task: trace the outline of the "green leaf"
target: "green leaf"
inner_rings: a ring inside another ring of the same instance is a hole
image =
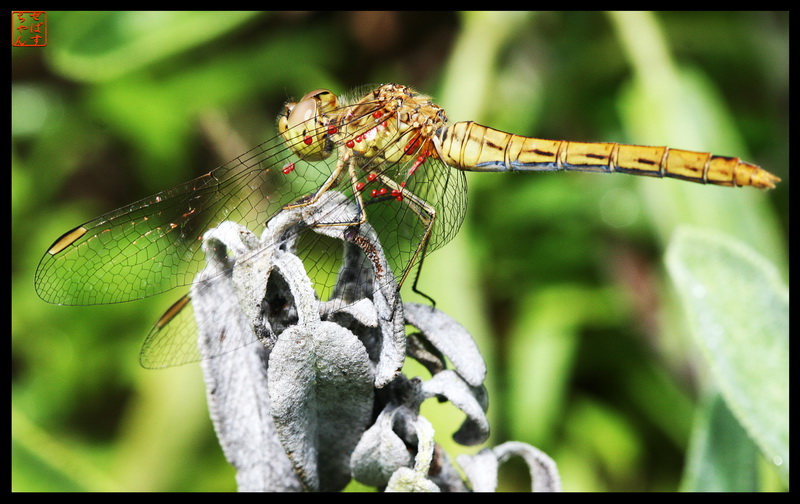
[[[228,11],[224,12],[110,11],[91,15],[81,12],[52,13],[49,26],[52,39],[58,41],[50,55],[54,67],[65,76],[79,81],[100,82],[114,79],[153,63],[164,60],[228,34],[228,38],[219,44],[229,44],[235,41],[235,35],[230,32],[262,14],[255,12]]]
[[[695,428],[681,487],[681,491],[723,491],[752,492],[758,490],[756,475],[757,471],[756,446],[741,426],[717,391],[711,391],[704,400],[695,422]]]
[[[698,228],[682,228],[676,234],[669,248],[666,259],[669,272],[681,297],[691,334],[730,410],[787,483],[789,473],[789,292],[774,265],[741,243],[721,234]]]

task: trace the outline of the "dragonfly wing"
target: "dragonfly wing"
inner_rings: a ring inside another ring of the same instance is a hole
[[[145,340],[140,353],[140,362],[142,367],[152,369],[174,366],[197,361],[202,359],[197,342],[195,321],[193,308],[190,301],[190,297],[187,295],[182,297],[170,307],[152,329]]]
[[[321,161],[315,166],[305,163],[305,176],[291,179],[282,173],[282,168],[291,161],[291,152],[275,139],[200,177],[108,213],[85,223],[59,238],[42,258],[36,272],[35,283],[37,292],[42,299],[55,304],[74,305],[104,304],[129,301],[155,295],[179,286],[188,285],[204,265],[204,255],[201,249],[202,233],[225,220],[234,220],[255,229],[264,224],[272,214],[316,184],[319,176],[314,175],[328,171],[327,165]]]
[[[153,327],[144,341],[140,353],[140,363],[144,368],[155,369],[177,366],[223,355],[249,344],[260,344],[249,322],[244,316],[237,297],[233,291],[219,292],[225,285],[224,279],[210,292],[203,284],[196,287],[207,291],[197,300],[192,300],[190,295],[185,295],[170,307]],[[198,330],[202,332],[202,341],[198,345]],[[203,326],[198,328],[198,320],[204,321]]]

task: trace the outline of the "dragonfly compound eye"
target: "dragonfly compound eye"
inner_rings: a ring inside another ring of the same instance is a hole
[[[287,145],[301,158],[309,160],[320,160],[329,156],[332,151],[328,148],[327,127],[328,118],[324,115],[336,107],[336,96],[328,90],[317,90],[307,94],[297,103],[287,103],[278,123],[279,131]]]

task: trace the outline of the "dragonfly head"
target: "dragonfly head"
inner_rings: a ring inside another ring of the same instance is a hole
[[[332,112],[337,107],[337,96],[328,90],[320,89],[306,94],[300,101],[287,103],[284,108],[284,112],[280,114],[278,121],[278,129],[286,144],[301,158],[311,160],[320,160],[330,156],[331,150],[328,146],[328,113]]]

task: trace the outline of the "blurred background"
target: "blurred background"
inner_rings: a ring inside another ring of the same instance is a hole
[[[544,138],[665,145],[741,157],[783,178],[776,190],[733,189],[630,176],[565,173],[470,174],[469,213],[459,236],[428,259],[419,287],[474,335],[488,363],[492,446],[508,440],[525,441],[547,452],[558,464],[566,491],[676,491],[687,478],[686,455],[706,373],[687,334],[675,291],[666,276],[662,258],[677,225],[690,224],[729,233],[774,263],[788,284],[789,13],[759,12],[581,13],[247,12],[47,12],[47,47],[12,47],[12,489],[19,491],[235,491],[234,472],[223,457],[206,410],[202,377],[198,364],[160,371],[140,369],[137,352],[151,325],[182,291],[112,306],[62,307],[45,304],[33,291],[33,275],[39,259],[56,237],[90,218],[207,172],[274,135],[275,118],[285,101],[322,87],[341,93],[361,84],[399,82],[434,96],[452,121],[473,120],[507,131]],[[459,447],[449,438],[464,418],[456,409],[426,404],[423,413],[434,422],[438,440],[451,455],[477,452],[477,447]],[[530,483],[523,462],[502,465],[501,490],[524,490]],[[785,489],[768,464],[760,464],[755,489]]]

